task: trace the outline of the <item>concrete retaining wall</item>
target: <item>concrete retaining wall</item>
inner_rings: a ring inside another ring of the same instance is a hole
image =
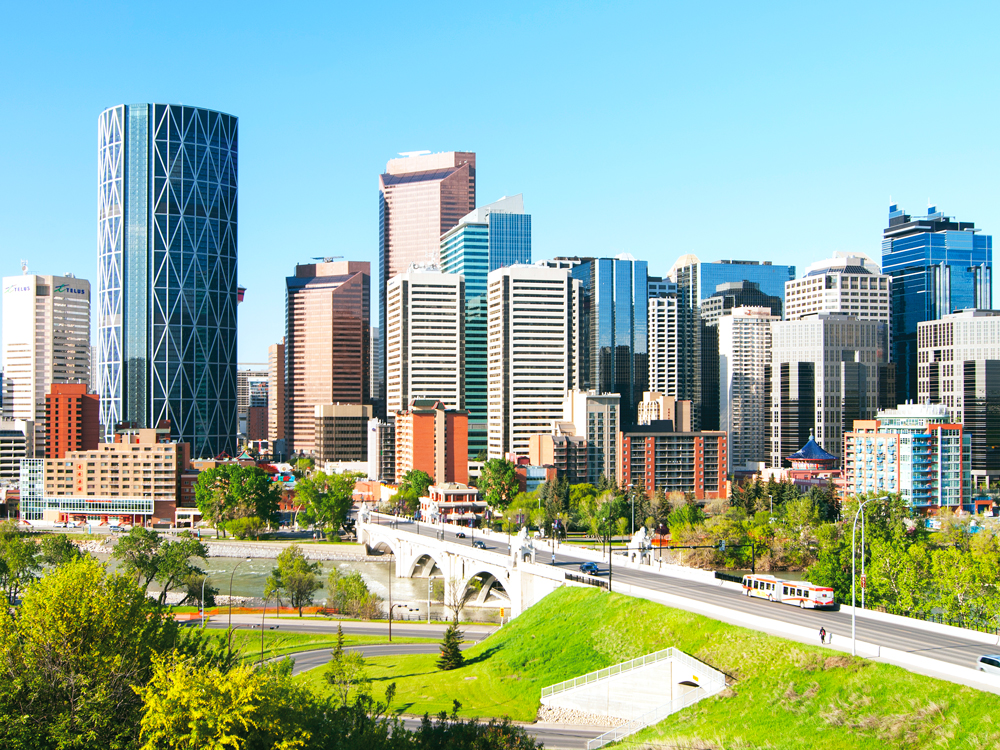
[[[291,544],[204,542],[210,557],[243,558],[247,557],[271,559],[276,559],[280,553]],[[363,545],[325,545],[303,544],[298,546],[303,552],[306,559],[318,561],[361,561],[379,559],[368,555]]]

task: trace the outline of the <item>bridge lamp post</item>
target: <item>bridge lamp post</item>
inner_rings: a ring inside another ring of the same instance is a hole
[[[252,558],[248,557],[243,560],[241,560],[235,565],[231,575],[231,579],[229,592],[228,615],[228,625],[231,630],[232,599],[232,594],[233,582],[236,570],[244,562],[250,562]]]
[[[201,626],[203,630],[205,626],[205,608],[204,604],[205,598],[205,584],[210,576],[206,575],[203,578],[200,604],[201,602]]]
[[[852,585],[851,589],[852,597],[852,655],[856,657],[856,547],[855,543],[858,519],[866,505],[871,502],[885,500],[889,500],[888,496],[876,498],[871,498],[861,503],[856,513],[852,528]],[[864,564],[864,525],[862,522],[862,564]]]

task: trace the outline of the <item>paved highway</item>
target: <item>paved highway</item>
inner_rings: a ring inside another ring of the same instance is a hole
[[[847,611],[799,609],[788,605],[747,598],[735,590],[650,572],[616,567],[612,569],[612,584],[624,583],[720,606],[735,612],[744,612],[813,629],[818,633],[821,626],[838,636],[851,637],[851,614]],[[857,640],[913,653],[957,665],[973,667],[980,654],[1000,652],[1000,648],[964,638],[928,632],[916,628],[857,617]],[[579,573],[579,564],[585,559],[575,553],[571,545],[563,545],[556,550],[554,558],[545,546],[536,547],[536,562],[552,564]],[[472,529],[462,529],[467,536],[463,539],[456,536],[457,531],[445,526],[444,537],[445,541],[471,546],[473,539],[484,541],[486,550],[509,556],[508,542],[474,534]],[[430,537],[439,536],[441,527],[411,522],[399,519],[398,529]],[[608,564],[599,564],[599,576],[607,578]]]

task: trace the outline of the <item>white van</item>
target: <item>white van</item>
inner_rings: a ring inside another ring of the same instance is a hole
[[[977,663],[976,670],[994,674],[1000,674],[1000,655],[985,655],[980,657]]]

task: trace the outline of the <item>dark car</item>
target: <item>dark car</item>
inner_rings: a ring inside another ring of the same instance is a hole
[[[588,574],[595,575],[599,574],[599,569],[597,563],[589,561],[581,564],[580,567],[580,571]]]
[[[485,543],[481,540],[475,540],[471,543],[473,547],[481,549],[485,549]]]
[[[463,532],[457,532],[456,535],[457,538],[461,538],[462,539],[466,538],[466,534]]]

